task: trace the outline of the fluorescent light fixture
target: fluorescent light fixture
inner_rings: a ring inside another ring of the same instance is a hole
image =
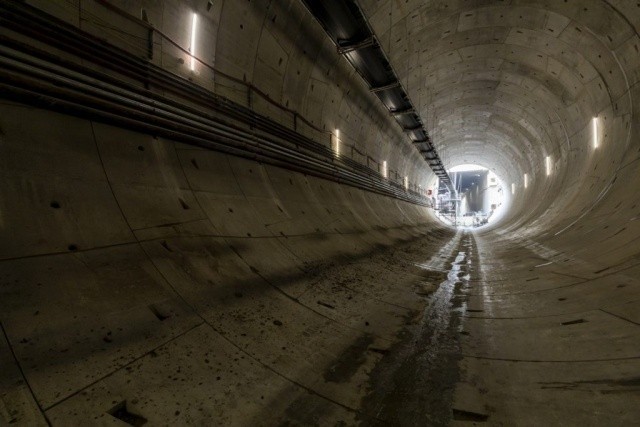
[[[546,174],[548,177],[551,173],[551,160],[550,156],[546,156],[545,161]]]
[[[196,36],[197,20],[197,14],[193,12],[192,17],[191,34],[190,51],[191,57],[190,68],[193,72],[195,69],[195,60],[196,62],[195,56],[196,52],[195,51]]]
[[[382,164],[382,174],[384,178],[388,178],[388,171],[387,162],[385,159]]]
[[[524,176],[524,188],[526,189],[528,186],[528,174],[525,173]]]
[[[592,134],[593,146],[594,148],[598,148],[599,144],[598,125],[598,117],[593,117],[592,122]]]
[[[408,182],[408,178],[406,175],[404,178],[404,184],[405,190],[408,190],[408,186],[409,186]]]
[[[515,195],[515,183],[512,183],[511,186],[511,194],[514,195]]]
[[[340,131],[341,130],[337,129],[335,131],[335,145],[334,149],[337,156],[341,155],[340,154]]]

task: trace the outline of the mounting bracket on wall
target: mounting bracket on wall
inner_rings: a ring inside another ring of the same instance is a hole
[[[337,40],[337,50],[339,54],[346,54],[354,51],[360,49],[362,49],[374,46],[376,43],[376,38],[372,36],[366,38],[363,40],[356,42],[351,42],[348,40]]]

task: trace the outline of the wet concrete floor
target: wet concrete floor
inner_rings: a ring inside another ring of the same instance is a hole
[[[433,279],[444,278],[429,297],[428,304],[422,312],[416,313],[397,334],[397,341],[374,368],[370,377],[370,391],[362,402],[361,425],[397,425],[406,426],[447,425],[453,417],[458,419],[465,414],[452,413],[452,405],[456,383],[459,378],[461,316],[464,312],[465,300],[463,292],[468,287],[474,260],[474,240],[472,234],[460,231],[439,253],[421,267],[434,272]],[[448,258],[443,264],[441,256],[450,251]]]
[[[365,256],[336,259],[325,265],[312,266],[286,285],[279,277],[265,276],[265,283],[248,280],[224,292],[189,294],[191,286],[180,290],[192,307],[163,318],[149,315],[151,321],[165,326],[188,321],[189,329],[137,358],[105,373],[103,377],[70,394],[48,398],[46,414],[51,425],[75,425],[121,421],[131,425],[252,425],[389,425],[406,426],[445,425],[462,414],[452,410],[459,373],[461,324],[467,298],[464,294],[476,266],[474,236],[462,231],[443,230],[379,249]],[[56,370],[53,375],[40,381],[58,394],[64,371]],[[109,341],[99,340],[105,349],[120,352],[123,341],[117,332]],[[89,351],[77,360],[80,367],[95,355]],[[43,354],[43,361],[33,361],[34,370],[51,360]],[[124,333],[129,324],[123,319],[121,329],[107,328]],[[42,386],[36,396],[43,399]]]

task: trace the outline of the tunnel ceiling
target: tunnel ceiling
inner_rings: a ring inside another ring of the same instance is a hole
[[[610,124],[613,115],[627,123],[631,110],[628,92],[633,79],[628,70],[637,63],[638,41],[635,2],[571,1],[386,1],[362,0],[361,4],[400,78],[412,99],[418,100],[420,112],[443,159],[448,166],[464,163],[477,163],[494,170],[508,182],[522,186],[524,173],[528,174],[533,185],[545,179],[544,157],[551,155],[556,183],[568,179],[563,172],[569,166],[575,171],[589,167],[593,161],[589,152],[591,118],[597,115]],[[628,132],[621,128],[616,143],[622,145],[627,144]],[[545,181],[543,191],[550,191],[556,184]]]

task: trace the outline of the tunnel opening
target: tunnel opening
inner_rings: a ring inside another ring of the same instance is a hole
[[[460,164],[447,170],[453,184],[452,188],[439,182],[437,195],[434,199],[434,208],[437,218],[449,226],[464,229],[475,229],[497,224],[507,211],[509,200],[504,181],[493,171],[483,166],[476,164]]]

